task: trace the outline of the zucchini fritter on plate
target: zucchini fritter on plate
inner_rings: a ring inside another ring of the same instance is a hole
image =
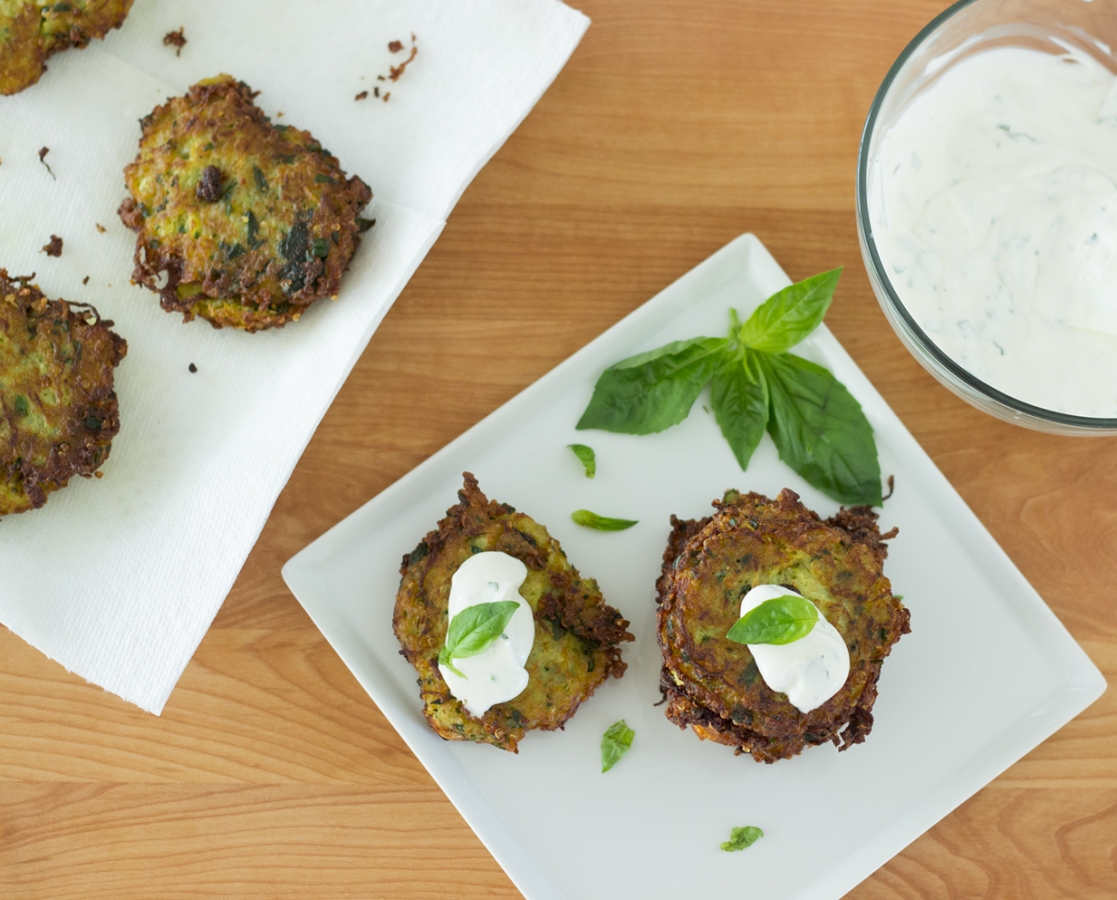
[[[83,48],[94,38],[102,38],[112,29],[121,26],[130,9],[133,0],[15,0],[0,0],[0,94],[8,95],[16,93],[36,83],[44,72],[46,58],[69,47]]]
[[[111,443],[120,426],[118,406],[114,389],[114,369],[126,355],[127,343],[110,329],[114,322],[100,319],[93,307],[48,299],[26,278],[11,278],[0,268],[0,516],[43,506],[49,493],[65,486],[72,475],[91,476],[109,455]]]
[[[255,92],[226,74],[195,84],[186,96],[171,99],[143,119],[139,155],[123,172],[130,195],[118,209],[123,222],[138,234],[133,281],[159,293],[164,310],[183,313],[185,322],[199,315],[216,327],[230,326],[252,332],[293,322],[318,298],[336,299],[341,279],[360,241],[359,233],[367,223],[357,216],[373,195],[360,177],[347,178],[336,159],[306,131],[272,123],[254,103]]]
[[[871,507],[846,508],[825,522],[799,502],[798,494],[786,489],[774,501],[756,493],[727,492],[713,516],[694,521],[674,518],[658,584],[657,637],[663,656],[661,687],[667,701],[666,716],[682,728],[691,727],[700,737],[729,745],[759,761],[770,762],[798,754],[806,746],[833,742],[841,751],[864,740],[873,725],[872,711],[882,662],[901,635],[910,632],[908,611],[893,594],[881,568],[888,549],[883,541],[896,533],[880,534]],[[842,636],[850,653],[850,675],[838,693],[807,714],[765,684],[748,646],[727,640],[726,633],[740,618],[741,597],[754,587],[767,584],[789,587],[811,600]]]
[[[625,669],[618,644],[634,639],[619,611],[605,604],[595,580],[582,578],[544,527],[508,505],[487,499],[470,473],[465,473],[458,504],[403,560],[392,626],[402,648],[401,653],[416,668],[425,717],[442,738],[489,743],[514,752],[527,729],[559,729],[608,676],[621,677]],[[494,705],[479,718],[472,716],[452,694],[439,672],[438,657],[446,637],[451,579],[463,562],[481,551],[500,551],[524,562],[528,571],[519,593],[531,607],[535,622],[535,642],[525,665],[529,675],[528,687],[512,700]]]

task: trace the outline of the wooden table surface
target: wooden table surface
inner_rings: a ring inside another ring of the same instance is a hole
[[[947,4],[939,0],[586,0],[593,25],[554,85],[464,194],[441,237],[387,316],[309,445],[216,620],[158,719],[80,680],[0,627],[0,896],[7,900],[129,898],[511,898],[521,896],[317,631],[280,579],[280,567],[298,550],[741,232],[755,232],[794,279],[845,264],[847,268],[827,323],[916,438],[1106,676],[1117,680],[1117,444],[1114,439],[1072,439],[1034,433],[982,415],[939,386],[899,344],[874,299],[858,253],[853,179],[860,129],[879,82],[908,40]],[[1117,896],[1117,690],[1111,692],[921,837],[852,892],[853,898],[1112,898]]]

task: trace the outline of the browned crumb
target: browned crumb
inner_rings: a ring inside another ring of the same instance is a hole
[[[390,97],[390,92],[386,92],[383,96],[382,98],[384,102],[388,102],[388,101]]]
[[[91,276],[85,276],[83,279],[82,283],[83,285],[87,285],[89,281],[90,277]]]
[[[188,367],[188,369],[191,373],[195,373],[198,371],[197,367],[195,363],[191,362]]]
[[[377,85],[375,88],[374,86],[374,96],[378,98],[380,97],[380,93],[379,88]]]
[[[61,237],[52,234],[49,243],[42,247],[41,252],[45,252],[48,256],[55,257],[61,257],[63,248],[63,241]]]
[[[104,233],[106,232],[106,228],[100,224],[98,223],[94,223],[96,224],[96,228],[99,233]]]
[[[98,470],[94,472],[94,476],[99,479],[103,478],[104,473],[102,471]]]
[[[356,95],[355,100],[358,101],[365,99],[369,96],[369,92],[366,90],[361,92]]]
[[[393,53],[397,53],[403,49],[404,45],[401,41],[396,40],[389,42],[388,47],[389,51]]]
[[[44,147],[39,150],[38,156],[40,161],[51,175],[52,179],[56,179],[49,165],[45,161],[45,157],[50,151],[49,147]]]
[[[181,50],[188,41],[184,36],[184,27],[180,27],[177,31],[168,32],[163,39],[164,46],[172,46],[176,48],[176,56],[180,56]]]
[[[399,66],[391,66],[389,74],[389,78],[394,82],[400,78],[409,64],[416,58],[418,52],[417,47],[413,44],[411,48],[411,52],[408,58],[402,62]]]

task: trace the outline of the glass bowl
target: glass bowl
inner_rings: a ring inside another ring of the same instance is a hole
[[[962,0],[944,11],[921,30],[895,61],[875,96],[864,127],[858,158],[856,206],[860,247],[872,288],[887,318],[903,344],[937,380],[973,406],[1006,421],[1047,432],[1078,435],[1117,434],[1117,418],[1098,418],[1055,411],[1015,398],[981,380],[943,351],[921,327],[891,282],[875,241],[869,209],[869,191],[878,176],[880,141],[910,103],[960,61],[991,47],[1012,46],[1063,55],[1069,46],[1088,54],[1116,73],[1117,63],[1109,50],[1117,41],[1117,3],[1105,0]]]

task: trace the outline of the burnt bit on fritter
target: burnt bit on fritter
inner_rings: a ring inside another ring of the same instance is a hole
[[[176,53],[176,57],[181,55],[181,50],[188,42],[184,35],[184,27],[180,27],[177,31],[169,31],[163,38],[163,44],[166,46],[174,46]]]
[[[873,725],[872,713],[882,662],[902,635],[910,631],[910,613],[894,595],[881,567],[887,554],[886,540],[896,536],[896,528],[881,535],[872,508],[865,506],[844,509],[825,521],[801,504],[795,492],[785,489],[774,501],[755,493],[728,492],[710,517],[685,521],[673,516],[658,585],[657,638],[663,657],[661,684],[668,719],[683,728],[691,727],[699,737],[728,745],[758,761],[771,762],[799,754],[805,747],[831,742],[841,750],[865,740]],[[849,678],[836,695],[806,714],[766,685],[747,646],[728,641],[725,635],[739,617],[741,596],[762,583],[789,586],[813,601],[846,641],[851,661]]]
[[[52,257],[61,257],[63,250],[63,240],[60,236],[52,234],[48,243],[42,247],[40,252],[43,252]]]
[[[487,499],[470,473],[465,473],[458,504],[448,510],[445,518],[404,557],[392,625],[404,657],[415,667],[426,717],[433,730],[446,739],[489,743],[513,752],[528,729],[561,729],[578,708],[609,676],[620,677],[626,668],[620,654],[620,644],[634,639],[622,614],[606,604],[594,579],[583,578],[567,559],[558,542],[540,524],[506,504]],[[534,611],[535,641],[525,666],[529,674],[528,687],[514,699],[494,705],[480,717],[473,716],[450,692],[437,667],[438,654],[446,638],[451,580],[460,565],[477,552],[502,551],[524,562],[528,573],[519,593]]]
[[[127,353],[127,343],[111,330],[113,322],[101,319],[93,307],[45,297],[29,276],[11,276],[0,268],[0,516],[42,507],[50,493],[65,486],[72,475],[91,476],[108,457],[112,441],[120,429],[118,404],[114,388],[114,370]]]
[[[130,195],[118,210],[124,224],[137,233],[133,281],[158,293],[164,310],[182,313],[185,322],[200,316],[216,327],[230,326],[252,332],[294,322],[319,298],[337,299],[341,280],[359,243],[358,215],[373,195],[359,177],[347,177],[336,158],[309,134],[287,125],[274,125],[254,103],[255,91],[226,74],[194,85],[186,96],[171,99],[141,120],[140,155],[124,169]]]
[[[62,2],[47,0],[5,0],[0,6],[0,95],[14,94],[36,83],[46,70],[46,60],[55,53],[71,48],[84,48],[93,38],[103,38],[108,31],[123,24],[133,0],[69,0]]]

